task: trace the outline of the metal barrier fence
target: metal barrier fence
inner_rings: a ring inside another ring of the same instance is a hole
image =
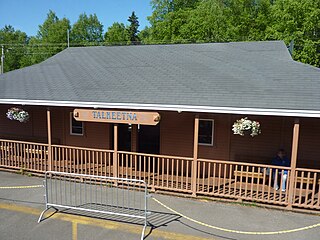
[[[49,208],[53,208],[57,210],[62,209],[70,209],[96,213],[106,214],[120,216],[124,218],[133,218],[143,220],[143,228],[141,236],[143,240],[145,230],[147,226],[147,217],[148,213],[147,208],[148,207],[147,202],[148,197],[147,186],[143,180],[98,176],[81,174],[67,173],[51,171],[45,172],[45,195],[46,207],[40,216],[38,222],[42,220],[44,214]]]

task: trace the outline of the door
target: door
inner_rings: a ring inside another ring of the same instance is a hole
[[[131,150],[131,125],[127,124],[119,124],[118,127],[118,150],[121,151],[125,151],[130,152]]]
[[[160,124],[154,126],[144,125],[140,125],[138,128],[139,135],[138,139],[139,143],[138,145],[138,149],[140,153],[155,154],[160,154]]]

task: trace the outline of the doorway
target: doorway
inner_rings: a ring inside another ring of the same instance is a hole
[[[158,124],[154,126],[144,125],[140,125],[138,128],[138,134],[139,132],[138,141],[138,150],[140,153],[155,154],[160,154],[160,124]]]
[[[119,124],[118,127],[118,150],[121,151],[125,151],[130,152],[131,150],[131,136],[132,126],[128,124]]]
[[[138,125],[138,149],[137,147],[138,152],[142,153],[153,154],[160,154],[160,124],[159,124],[155,126],[143,125]],[[119,124],[118,127],[118,150],[121,151],[129,151],[127,152],[134,151],[131,149],[132,143],[132,125],[126,124]]]

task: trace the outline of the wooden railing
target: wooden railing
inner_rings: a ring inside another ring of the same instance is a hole
[[[288,190],[290,175],[290,168],[267,165],[245,163],[237,162],[213,160],[199,159],[197,169],[198,172],[197,177],[197,193],[200,194],[222,197],[226,197],[246,200],[271,203],[285,205],[288,203]],[[287,181],[283,181],[285,177]],[[285,192],[281,190],[285,188]]]
[[[308,208],[313,209],[320,209],[320,170],[311,169],[297,168],[295,173],[295,177],[293,197],[293,206]]]
[[[113,176],[112,168],[113,162],[113,150],[108,150],[96,149],[75,147],[56,145],[52,145],[52,170],[54,171],[74,173],[83,174],[103,176]]]
[[[184,192],[191,192],[191,176],[192,158],[177,157],[160,155],[142,154],[140,153],[124,152],[119,151],[118,154],[118,172],[120,177],[133,178],[146,181],[149,187],[153,189],[161,189]]]
[[[6,168],[16,169],[22,171],[26,170],[36,172],[43,172],[47,170],[48,164],[48,146],[45,144],[34,143],[28,142],[18,141],[4,140],[0,139],[0,166]]]
[[[57,145],[52,145],[50,157],[48,145],[28,142],[5,140],[0,139],[0,168],[5,169],[10,169],[40,173],[45,173],[51,165],[51,170],[62,172],[66,172],[104,176],[111,176],[144,180],[152,190],[166,190],[179,192],[187,194],[228,198],[288,206],[320,210],[319,198],[320,188],[320,170],[297,168],[294,173],[294,183],[290,184],[291,169],[287,167],[217,160],[199,159],[195,162],[193,158],[146,154],[129,152],[98,149],[76,147]],[[195,176],[195,182],[192,178],[192,172]]]

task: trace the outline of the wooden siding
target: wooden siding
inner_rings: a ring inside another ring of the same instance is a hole
[[[26,141],[31,141],[43,143],[47,143],[47,129],[46,108],[25,106],[22,108],[30,113],[30,117],[29,121],[25,123],[21,123],[17,121],[12,121],[6,118],[6,113],[8,108],[13,107],[6,105],[0,105],[0,136],[9,139],[19,140]],[[57,108],[52,108],[52,133],[53,143],[63,143],[64,127],[62,113],[65,110]]]
[[[193,142],[194,114],[188,113],[166,112],[161,112],[160,133],[160,153],[164,155],[174,155],[179,156],[192,157],[193,153]]]
[[[74,110],[70,108],[64,111],[65,131],[65,143],[66,145],[82,147],[86,147],[106,149],[110,149],[111,143],[111,136],[110,131],[111,124],[105,123],[84,122],[84,136],[70,135],[70,113]]]
[[[234,135],[231,130],[231,126],[234,121],[243,117],[244,116],[232,116],[232,120],[229,127],[231,136],[230,151],[230,160],[254,163],[261,163],[268,164],[276,153],[277,149],[284,148],[289,155],[291,151],[291,142],[292,136],[287,135],[283,130],[284,125],[282,117],[256,116],[248,116],[249,119],[261,122],[261,128],[262,134],[252,137],[249,135],[242,136],[238,135]],[[288,122],[287,123],[292,132],[293,123]]]
[[[320,169],[320,140],[319,142],[320,134],[320,119],[309,119],[303,118],[305,119],[300,119],[300,133],[298,151],[298,157],[297,166],[299,167]]]

